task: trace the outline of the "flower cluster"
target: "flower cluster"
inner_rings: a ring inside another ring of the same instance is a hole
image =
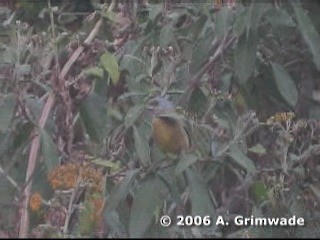
[[[42,203],[42,199],[41,195],[37,192],[32,194],[29,201],[29,205],[32,211],[38,211]]]
[[[268,125],[269,124],[276,122],[281,123],[286,123],[287,121],[291,121],[295,116],[296,115],[292,112],[279,112],[281,113],[277,113],[269,118],[267,121]]]
[[[88,164],[84,163],[69,163],[62,165],[55,168],[48,174],[48,180],[53,189],[66,190],[75,187],[79,183],[86,185],[88,184],[92,187],[97,190],[101,190],[102,175],[100,171],[92,167]]]

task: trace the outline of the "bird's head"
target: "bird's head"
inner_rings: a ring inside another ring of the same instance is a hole
[[[164,114],[171,113],[175,111],[175,109],[172,103],[166,98],[161,96],[157,96],[149,101],[148,105],[148,109],[153,116],[158,116]]]

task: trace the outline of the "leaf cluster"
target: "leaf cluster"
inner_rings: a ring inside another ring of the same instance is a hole
[[[40,145],[35,170],[32,174],[32,188],[36,201],[31,202],[29,231],[32,236],[45,237],[227,237],[314,237],[319,235],[319,203],[320,195],[318,158],[320,154],[319,93],[320,47],[318,11],[320,6],[317,2],[287,2],[215,1],[166,1],[162,3],[155,1],[50,1],[46,4],[30,4],[25,1],[16,1],[17,5],[0,7],[2,19],[0,45],[0,194],[0,236],[17,236],[17,215],[28,179],[32,143],[38,138]],[[152,142],[151,117],[147,110],[149,99],[159,95],[168,97],[176,107],[176,113],[169,115],[174,119],[183,120],[189,132],[192,145],[191,149],[178,155],[165,154]],[[223,226],[214,224],[219,216],[231,221],[237,215],[247,216],[280,217],[300,216],[307,222],[305,228],[254,227]],[[178,227],[176,223],[178,215],[209,216],[213,223],[209,226]],[[40,123],[49,99],[55,99],[43,128]],[[174,223],[167,229],[160,225],[160,218],[164,215],[170,216]],[[56,188],[58,182],[63,189]]]

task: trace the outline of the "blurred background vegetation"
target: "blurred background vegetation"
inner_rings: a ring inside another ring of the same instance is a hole
[[[57,0],[0,0],[0,237],[30,236],[35,237],[265,237],[317,237],[320,233],[320,167],[319,163],[320,151],[320,74],[320,3],[316,1],[220,1],[158,1],[146,0],[124,1],[83,0],[79,1]],[[151,118],[146,110],[148,99],[160,95],[168,96],[177,108],[177,113],[186,120],[192,144],[191,150],[178,156],[165,155],[153,143],[151,136]],[[236,215],[262,217],[304,217],[305,227],[257,227],[215,226],[217,215],[229,220]],[[212,219],[211,227],[178,227],[174,224],[166,229],[158,221],[162,215],[168,215],[176,222],[176,215],[210,215]]]

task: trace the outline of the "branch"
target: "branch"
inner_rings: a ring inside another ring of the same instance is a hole
[[[187,99],[186,99],[192,89],[199,84],[200,81],[202,76],[213,67],[214,62],[217,61],[217,60],[224,51],[226,49],[233,43],[236,38],[235,36],[232,36],[226,43],[225,40],[220,44],[212,57],[210,57],[200,70],[195,74],[189,82],[184,93],[181,97],[178,102],[180,104],[186,102]]]
[[[29,223],[28,204],[30,198],[32,186],[33,181],[32,181],[31,177],[33,174],[35,169],[36,161],[37,156],[40,144],[40,139],[38,134],[33,140],[32,143],[29,156],[28,165],[26,176],[26,185],[23,194],[22,206],[20,210],[21,214],[19,232],[19,238],[27,238],[28,236]],[[65,81],[65,78],[68,72],[77,59],[84,49],[84,45],[80,45],[77,49],[72,55],[64,66],[59,75],[59,81]],[[41,117],[39,121],[39,128],[43,129],[53,105],[55,100],[55,94],[51,91],[48,98],[43,110]],[[87,38],[84,42],[86,44],[90,44],[98,32],[101,26],[103,21],[102,16],[97,22]],[[54,77],[52,77],[51,80],[54,81]],[[56,73],[54,71],[53,75]]]

